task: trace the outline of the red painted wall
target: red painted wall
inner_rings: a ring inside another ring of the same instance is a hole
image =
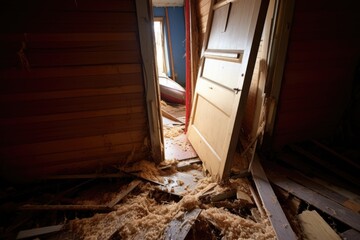
[[[325,137],[333,133],[339,124],[347,104],[355,71],[356,65],[360,59],[360,1],[332,1],[325,0],[321,1],[299,0],[295,4],[293,23],[291,27],[290,38],[282,85],[274,131],[273,146],[276,150],[288,143],[313,138]]]

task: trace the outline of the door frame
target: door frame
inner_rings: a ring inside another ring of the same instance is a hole
[[[151,0],[135,0],[136,6],[138,25],[142,62],[144,83],[145,87],[145,96],[147,108],[148,120],[150,137],[151,151],[151,155],[154,162],[158,163],[164,160],[164,141],[162,127],[162,117],[160,107],[160,93],[154,48],[155,50],[155,45],[153,29],[153,17]]]

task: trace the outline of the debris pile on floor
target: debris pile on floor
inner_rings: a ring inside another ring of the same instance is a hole
[[[232,179],[225,185],[219,185],[203,174],[197,160],[187,161],[168,161],[156,167],[153,163],[144,161],[124,169],[128,174],[137,175],[136,179],[129,182],[132,178],[118,179],[95,179],[89,183],[69,188],[73,190],[69,196],[65,196],[68,190],[59,193],[54,193],[51,211],[30,212],[20,211],[18,217],[22,214],[30,217],[24,225],[20,225],[13,229],[23,230],[28,229],[35,236],[41,231],[36,227],[63,224],[62,231],[57,231],[49,235],[45,235],[40,239],[170,239],[176,237],[180,239],[201,239],[205,231],[208,239],[275,239],[275,234],[267,218],[259,217],[248,186],[251,182],[246,179]],[[186,177],[182,183],[183,190],[171,191],[166,185],[173,177],[178,180],[177,184],[180,185],[180,177]],[[28,205],[29,209],[40,209],[47,201],[38,201],[43,198],[39,196],[31,201],[32,205]],[[203,177],[194,181],[195,178],[189,178],[191,171],[195,171]],[[74,210],[64,210],[64,204],[70,204]],[[91,206],[91,210],[84,210],[80,204]],[[57,206],[61,210],[56,210]]]
[[[185,196],[178,201],[173,200],[157,199],[156,194],[161,195],[164,199],[164,195],[157,191],[155,187],[149,183],[145,183],[140,186],[137,192],[128,195],[116,208],[116,210],[106,214],[98,214],[90,218],[70,220],[71,231],[75,233],[77,237],[85,239],[106,239],[110,233],[118,235],[123,239],[165,239],[164,234],[165,230],[171,221],[196,208],[202,209],[199,218],[195,221],[208,221],[220,232],[220,236],[224,239],[274,239],[274,233],[268,221],[264,219],[260,222],[255,222],[250,216],[246,218],[232,213],[224,207],[218,208],[214,207],[212,203],[203,204],[199,199],[206,189],[209,184],[204,184],[205,180],[193,192]],[[231,200],[226,200],[230,204]],[[213,183],[211,186],[217,186]]]

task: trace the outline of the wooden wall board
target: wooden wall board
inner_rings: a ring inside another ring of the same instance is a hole
[[[85,170],[94,172],[109,166],[149,158],[150,146],[147,142],[150,137],[149,120],[146,108],[146,94],[144,80],[143,57],[141,53],[137,12],[135,0],[78,1],[60,0],[49,2],[41,0],[4,3],[0,15],[2,31],[0,39],[0,51],[5,52],[0,60],[0,106],[2,110],[0,114],[1,142],[0,140],[1,175],[11,173],[13,178],[30,175],[38,177],[52,174],[81,173]]]
[[[334,132],[340,121],[347,103],[356,65],[359,59],[360,49],[359,43],[360,33],[358,25],[360,18],[355,9],[360,7],[359,3],[353,2],[339,4],[336,0],[326,1],[322,8],[318,7],[325,1],[315,3],[308,1],[296,2],[292,24],[289,25],[290,37],[283,74],[276,122],[273,146],[277,151],[286,144],[312,138],[325,137]],[[290,111],[296,120],[286,121],[286,116]],[[329,119],[333,120],[329,124],[321,126],[320,122],[325,122]],[[312,118],[318,122],[314,124],[306,119]],[[315,110],[320,114],[317,118],[314,114]],[[297,124],[303,124],[303,128],[297,128]],[[287,122],[286,126],[282,125]]]

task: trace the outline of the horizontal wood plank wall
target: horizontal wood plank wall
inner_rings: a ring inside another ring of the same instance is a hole
[[[287,58],[285,66],[274,134],[273,148],[279,149],[285,144],[306,139],[324,137],[334,132],[340,121],[348,99],[352,82],[354,78],[355,67],[360,59],[360,1],[347,1],[323,0],[319,1],[299,0],[295,4],[293,24],[291,28]]]
[[[131,161],[140,160],[149,156],[149,148],[146,143],[149,138],[148,124],[145,101],[144,87],[135,4],[133,0],[108,0],[104,1],[88,0],[27,1],[10,1],[6,4],[2,3],[0,18],[1,31],[0,42],[0,51],[2,56],[0,60],[0,120],[1,136],[0,141],[1,177],[26,179],[51,175],[90,172],[97,172],[109,167],[115,167]]]

